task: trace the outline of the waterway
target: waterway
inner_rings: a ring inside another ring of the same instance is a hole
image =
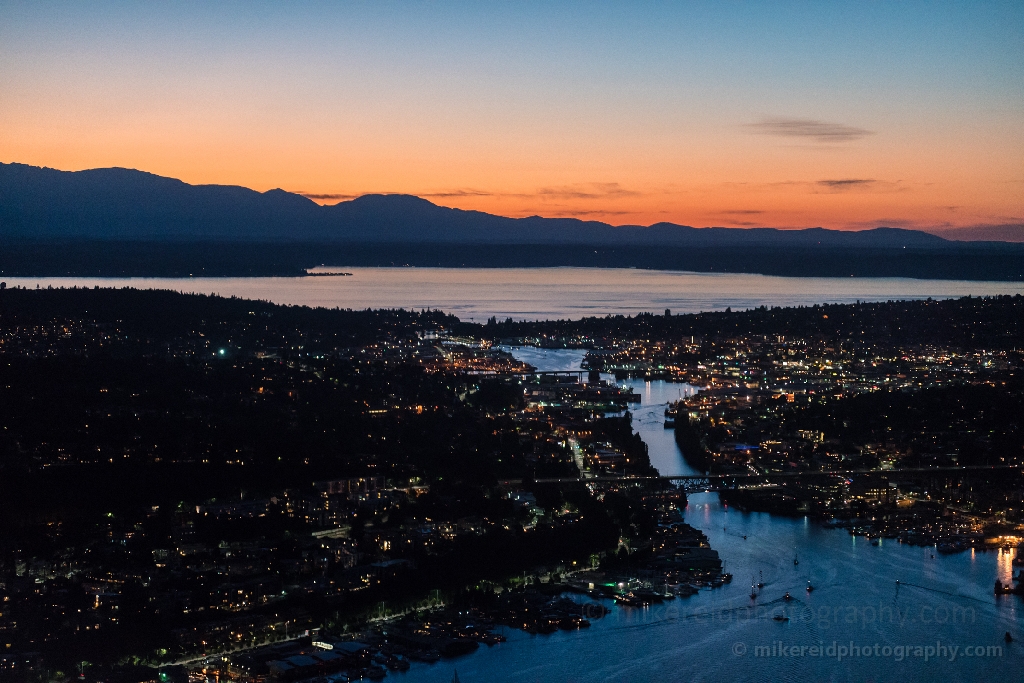
[[[325,269],[352,273],[343,277],[244,278],[5,278],[9,286],[35,287],[88,286],[154,288],[267,300],[281,304],[361,309],[372,308],[440,309],[469,321],[483,322],[492,316],[522,320],[561,319],[645,312],[687,313],[732,308],[738,311],[760,306],[794,306],[830,303],[1016,294],[1024,292],[1024,283],[910,279],[904,278],[805,278],[627,269],[569,268],[345,268]]]
[[[735,578],[731,584],[647,609],[620,608],[608,602],[612,612],[585,631],[532,635],[506,629],[507,643],[482,648],[470,656],[431,665],[417,664],[399,680],[449,683],[456,667],[462,682],[533,683],[687,681],[877,682],[1024,680],[1024,604],[1018,596],[992,596],[994,580],[1010,581],[1013,554],[993,552],[968,552],[950,556],[884,539],[877,547],[842,530],[828,529],[809,519],[744,512],[721,505],[716,494],[690,495],[684,518],[705,532]],[[632,409],[633,423],[648,444],[652,462],[663,474],[690,473],[669,431],[662,426],[664,404],[693,389],[679,383],[631,381],[643,402]],[[514,355],[544,370],[578,370],[583,351],[517,348]],[[760,579],[765,585],[756,601],[750,600],[751,584]],[[1005,644],[1002,635],[1009,630],[1018,642]],[[774,615],[789,616],[789,621],[775,622]],[[808,580],[817,590],[806,592]],[[782,600],[788,590],[794,600]]]

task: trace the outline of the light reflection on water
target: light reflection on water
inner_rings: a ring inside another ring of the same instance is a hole
[[[330,271],[343,270],[354,274],[349,277],[280,278],[5,278],[9,286],[103,286],[156,288],[267,300],[282,304],[364,309],[377,308],[437,309],[480,323],[492,316],[522,320],[560,319],[644,312],[663,313],[666,308],[679,313],[732,309],[741,310],[761,306],[789,306],[896,299],[915,299],[1024,293],[1024,283],[982,282],[893,278],[803,278],[627,269],[565,268],[334,268]]]
[[[684,517],[706,533],[735,579],[724,587],[640,610],[611,606],[612,613],[585,631],[534,636],[507,629],[508,642],[457,660],[414,665],[404,680],[448,683],[456,665],[462,682],[687,681],[790,681],[797,683],[824,681],[935,681],[1020,680],[1024,657],[1021,598],[992,595],[993,582],[1013,568],[1010,553],[968,552],[950,556],[885,540],[878,547],[840,530],[826,529],[807,518],[786,518],[763,513],[747,513],[720,505],[716,494],[692,494]],[[864,656],[838,661],[834,658],[754,657],[754,647],[779,641],[788,646],[841,644],[884,648],[902,645],[1003,646],[1002,657],[947,660]],[[634,412],[634,423],[647,442],[656,466],[686,468],[670,434],[658,421],[658,404],[673,397],[682,385],[642,381],[635,385],[645,400]],[[582,358],[579,351],[516,350],[516,355],[542,369],[569,369]],[[765,586],[756,602],[749,598],[751,584],[761,580]],[[1007,646],[1001,636],[1010,630],[1018,641]],[[775,613],[791,617],[786,623],[772,620]],[[805,591],[808,580],[817,588],[812,594]],[[794,599],[788,602],[781,598],[788,590]]]

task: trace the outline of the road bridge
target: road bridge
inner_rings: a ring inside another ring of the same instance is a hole
[[[1011,472],[1024,473],[1024,467],[1002,465],[998,466],[979,466],[895,469],[891,470],[879,470],[859,469],[756,473],[731,473],[658,476],[633,476],[607,475],[533,479],[537,483],[608,483],[646,485],[655,485],[659,483],[668,483],[687,493],[714,492],[725,490],[774,488],[790,484],[801,484],[832,479],[839,477],[847,478],[860,475],[881,475],[891,478],[917,478],[938,477],[942,478],[978,476]],[[503,485],[522,485],[523,479],[509,479],[498,482]]]

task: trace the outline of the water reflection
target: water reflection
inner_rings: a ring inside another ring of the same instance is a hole
[[[1014,294],[1024,291],[1020,282],[988,282],[886,278],[794,278],[745,274],[699,273],[627,269],[569,268],[344,268],[352,277],[270,278],[6,278],[9,286],[88,286],[154,288],[261,299],[283,304],[365,309],[372,308],[440,309],[470,321],[483,322],[491,316],[521,320],[547,320],[670,310],[679,313],[732,309],[741,310],[762,306],[789,306],[866,301]]]
[[[453,662],[414,666],[407,678],[418,681],[450,681],[454,664],[462,681],[537,682],[590,681],[793,681],[977,681],[990,677],[1019,681],[1022,652],[1019,642],[1007,645],[1001,639],[1007,629],[1019,635],[1020,599],[1013,596],[995,599],[990,588],[1002,560],[994,552],[933,557],[933,550],[890,543],[883,547],[854,542],[845,532],[826,529],[805,518],[784,518],[762,513],[747,513],[722,506],[715,494],[691,495],[685,518],[705,531],[736,579],[722,588],[640,610],[610,606],[612,613],[587,631],[534,636],[508,630],[509,641]],[[948,646],[988,645],[1004,647],[1002,657],[937,659],[860,656],[839,661],[834,657],[756,657],[754,648],[779,643],[789,646],[853,645],[869,648],[944,644]],[[756,601],[749,598],[751,583],[764,583]],[[805,590],[808,579],[817,588],[812,594]],[[799,553],[800,565],[792,565],[793,553]]]
[[[692,494],[684,517],[705,532],[735,578],[730,585],[641,610],[609,606],[613,612],[584,632],[560,632],[544,637],[506,630],[509,641],[453,662],[413,666],[407,680],[449,682],[456,664],[462,681],[520,682],[619,681],[840,681],[976,681],[990,678],[1020,680],[1022,659],[1021,600],[1015,596],[992,596],[992,583],[1012,566],[1012,553],[984,552],[943,556],[931,548],[910,547],[892,541],[874,547],[840,530],[825,529],[808,518],[789,518],[741,511],[721,505],[716,494]],[[680,390],[679,385],[642,384],[644,403],[634,413],[634,423],[648,442],[652,460],[667,467],[685,468],[670,431],[658,426],[657,406]],[[533,350],[519,357],[545,369],[568,369],[582,357],[576,352]],[[959,647],[957,658],[895,656],[894,647],[917,646]],[[804,656],[756,656],[757,647],[804,646]],[[1001,656],[963,657],[962,648],[979,645],[1003,648]],[[841,659],[824,654],[830,647],[866,648],[868,653]],[[756,600],[750,599],[750,586],[763,583]],[[1018,642],[1005,644],[1001,636],[1011,630]],[[822,647],[821,656],[806,656],[809,647]],[[808,580],[816,587],[807,593]]]
[[[675,442],[674,430],[665,428],[665,409],[668,404],[696,392],[697,388],[688,384],[667,382],[661,380],[651,381],[633,379],[625,382],[641,395],[642,403],[638,406],[631,406],[632,422],[634,430],[640,434],[647,446],[652,465],[662,474],[666,476],[697,474],[684,460]]]

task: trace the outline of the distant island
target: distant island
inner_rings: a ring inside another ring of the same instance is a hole
[[[303,196],[277,189],[262,193],[238,186],[194,185],[136,170],[113,168],[70,172],[19,164],[0,164],[0,276],[302,276],[316,264],[330,263],[341,266],[500,267],[617,267],[821,277],[898,277],[1024,281],[1024,243],[951,241],[927,232],[886,227],[855,232],[824,229],[783,230],[771,228],[698,228],[668,223],[617,226],[571,218],[511,218],[438,206],[424,199],[407,195],[368,195],[324,207]]]

